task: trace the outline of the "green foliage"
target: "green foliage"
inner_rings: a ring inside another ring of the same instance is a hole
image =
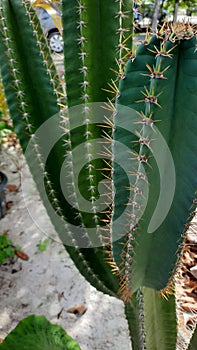
[[[7,121],[2,120],[1,116],[1,112],[0,115],[0,146],[3,142],[4,144],[4,141],[9,134],[13,131],[13,129],[7,122]]]
[[[44,316],[31,315],[19,322],[15,329],[10,332],[0,346],[1,350],[58,350],[80,350],[79,346],[60,326],[51,324]]]
[[[44,239],[43,241],[39,241],[39,243],[37,245],[38,251],[42,252],[46,251],[47,248],[49,243],[49,239]]]
[[[170,297],[168,302],[162,298],[172,285],[185,231],[191,220],[196,204],[195,193],[196,189],[197,155],[196,145],[197,125],[196,111],[197,107],[197,57],[195,32],[188,24],[176,26],[164,26],[157,34],[140,45],[135,55],[131,51],[132,1],[62,0],[66,94],[56,71],[38,20],[33,9],[28,1],[9,0],[0,6],[0,50],[6,54],[0,56],[1,72],[8,103],[14,126],[46,208],[53,223],[68,252],[78,268],[88,281],[99,290],[122,299],[124,303],[134,349],[174,350],[176,345],[176,317],[174,296]],[[101,211],[97,205],[100,183],[108,178],[107,190],[106,209]],[[69,199],[65,197],[59,179],[62,167],[65,171],[64,183],[69,189]],[[102,100],[106,119],[100,122],[97,117]],[[58,113],[58,125],[46,124]],[[81,194],[85,197],[88,210],[81,205]],[[115,93],[115,106],[109,101],[111,92]],[[43,241],[38,249],[44,250],[47,245]],[[173,333],[168,334],[168,320]],[[159,323],[160,331],[156,334],[156,323]],[[47,153],[47,142],[52,152]],[[79,163],[83,165],[78,175]],[[86,162],[81,163],[84,155]],[[162,290],[159,295],[155,290]],[[71,107],[65,111],[66,106]]]
[[[15,251],[13,246],[13,242],[9,239],[7,234],[1,234],[0,237],[0,264],[4,264],[8,262],[13,259],[15,255]]]

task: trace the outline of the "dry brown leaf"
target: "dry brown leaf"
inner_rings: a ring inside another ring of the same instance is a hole
[[[186,243],[183,250],[181,258],[181,264],[177,274],[177,280],[178,282],[176,290],[177,294],[177,298],[179,313],[179,320],[178,325],[184,333],[190,332],[188,334],[189,337],[191,331],[189,331],[197,321],[196,314],[197,316],[197,280],[192,272],[197,264],[197,242],[196,235],[192,235],[191,241],[188,234],[187,238]],[[185,314],[190,316],[186,323]],[[182,322],[180,319],[182,316]]]
[[[189,251],[186,251],[184,254],[184,255],[182,259],[183,264],[189,266],[191,266],[193,262],[193,260],[190,255]]]
[[[197,251],[191,251],[190,254],[193,260],[197,259]]]
[[[18,187],[16,185],[12,184],[7,184],[6,188],[11,192],[17,192],[18,191]]]
[[[58,295],[58,300],[60,303],[60,301],[64,295],[64,292],[59,292]]]
[[[192,330],[193,329],[195,325],[197,320],[196,320],[193,318],[189,318],[186,323],[186,326],[190,328]]]
[[[68,313],[72,313],[76,315],[81,316],[87,311],[87,309],[83,304],[79,304],[79,305],[72,307],[66,310]]]
[[[8,211],[11,207],[13,203],[13,201],[10,201],[6,202],[6,209],[8,209]]]
[[[191,280],[185,282],[185,286],[188,287],[186,286],[191,287],[197,287],[197,282],[193,280],[189,279]]]
[[[189,293],[191,292],[187,292],[188,297],[194,298],[193,299],[196,304],[197,300],[197,294],[193,292]]]
[[[0,338],[0,344],[3,343],[4,339]]]
[[[9,230],[5,230],[1,233],[0,234],[1,235],[8,235],[9,234]]]
[[[186,312],[195,312],[196,314],[197,310],[197,304],[195,303],[184,303],[180,305],[180,308]]]
[[[191,294],[191,293],[196,295],[197,297],[197,285],[191,288],[187,288],[186,287],[185,292],[187,295]]]
[[[19,258],[26,261],[30,259],[29,258],[28,255],[21,251],[17,250],[15,250],[15,255]]]
[[[184,296],[181,297],[181,300],[180,298],[178,299],[181,303],[180,305],[181,307],[182,303],[188,303],[195,304],[195,299],[194,301],[193,297],[184,295]]]

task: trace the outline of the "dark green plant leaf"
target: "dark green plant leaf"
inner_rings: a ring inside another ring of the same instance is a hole
[[[0,265],[2,262],[2,264],[6,263],[8,259],[12,259],[13,258],[15,254],[14,253],[14,249],[12,241],[7,238],[9,237],[5,234],[1,234],[3,235],[0,235]]]
[[[2,344],[0,344],[0,349],[3,350],[80,350],[79,346],[61,327],[57,325],[53,325],[43,316],[30,315],[30,316],[20,321],[16,328],[7,336]]]
[[[44,239],[43,241],[39,241],[39,243],[37,245],[38,250],[41,252],[47,251],[46,250],[49,243],[49,239]]]

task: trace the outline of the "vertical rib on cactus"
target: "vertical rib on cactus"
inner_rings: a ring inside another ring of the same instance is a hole
[[[159,293],[152,289],[147,288],[143,288],[142,292],[143,296],[144,320],[145,342],[147,349],[176,350],[176,332],[177,334],[176,326],[177,328],[176,320],[176,316],[175,295],[170,295],[166,298],[162,297]]]
[[[132,299],[125,302],[125,314],[127,318],[129,327],[131,340],[132,344],[132,349],[135,350],[144,350],[145,348],[145,344],[144,323],[144,318],[143,301],[142,292],[139,290],[137,292],[133,294]]]
[[[119,35],[119,44],[118,48],[119,50],[118,61],[119,69],[117,77],[119,81],[123,76],[124,78],[125,64],[131,54],[133,39],[133,33],[131,23],[133,24],[133,1],[128,1],[120,0],[119,3],[119,13],[118,11],[119,25],[118,31]]]
[[[128,63],[126,77],[120,84],[120,96],[118,100],[119,104],[131,106],[141,112],[144,118],[151,118],[151,123],[145,127],[142,122],[141,137],[145,137],[147,128],[157,128],[162,134],[172,154],[176,173],[176,184],[175,193],[172,204],[163,222],[156,222],[162,215],[156,207],[160,193],[161,180],[166,178],[166,184],[173,179],[168,179],[168,165],[165,160],[166,154],[161,152],[161,145],[157,143],[157,132],[153,132],[149,147],[141,144],[137,158],[143,160],[145,156],[148,162],[143,161],[149,185],[149,197],[145,212],[137,224],[135,235],[136,242],[133,253],[132,268],[129,278],[129,284],[134,291],[141,285],[157,289],[161,289],[165,287],[174,271],[174,265],[177,260],[176,254],[191,208],[192,202],[195,196],[196,184],[196,178],[193,174],[197,172],[197,151],[196,146],[197,124],[196,113],[197,105],[196,90],[197,78],[196,39],[192,31],[188,32],[187,25],[177,29],[177,37],[174,28],[167,38],[164,31],[164,39],[158,37],[152,39],[152,42],[160,40],[160,46],[156,45],[154,50],[149,51],[149,47],[140,46],[135,60]],[[138,61],[138,55],[143,49],[148,51],[155,56],[153,64],[147,62],[142,69],[132,74]],[[158,173],[158,165],[154,157],[157,151],[163,173]],[[166,199],[160,198],[160,210],[165,211]],[[124,180],[121,186],[120,179],[117,188],[124,187]],[[151,149],[154,149],[155,153],[151,158]],[[143,81],[142,74],[146,74]],[[114,183],[116,179],[114,174]]]
[[[176,350],[176,329],[177,325],[176,318],[176,308],[175,297],[172,293],[165,296],[165,297],[153,289],[147,288],[142,288],[132,295],[132,302],[130,300],[125,303],[125,313],[128,320],[132,343],[133,350],[143,350],[147,349],[150,350],[155,349],[172,350]]]
[[[72,132],[70,136],[73,150],[77,142],[86,144],[87,162],[87,166],[80,175],[78,183],[79,188],[84,195],[92,204],[92,215],[81,211],[81,218],[84,226],[94,227],[98,227],[98,236],[101,235],[103,225],[101,220],[108,221],[108,214],[100,214],[96,204],[96,200],[98,196],[98,183],[105,178],[97,169],[104,169],[105,163],[100,159],[94,161],[95,153],[92,143],[96,139],[101,138],[102,132],[100,128],[94,125],[94,113],[89,112],[89,107],[86,103],[100,101],[107,101],[108,95],[106,91],[109,82],[116,79],[117,72],[120,68],[119,63],[122,65],[125,58],[125,50],[119,45],[126,40],[128,45],[132,40],[126,38],[129,34],[128,29],[132,22],[132,5],[130,1],[111,1],[106,2],[95,0],[91,2],[83,0],[79,1],[69,1],[65,0],[63,4],[64,49],[65,74],[67,98],[68,106],[71,107],[75,105],[85,103],[82,107],[81,123],[84,127]],[[99,273],[102,280],[104,277],[104,273],[96,267],[101,264],[95,258],[97,255],[102,256],[105,262],[106,256],[106,249],[102,247],[95,250],[94,260],[89,250],[83,250],[84,255],[91,267]],[[75,155],[73,151],[73,161],[76,165],[80,163],[80,153]],[[109,268],[103,264],[104,271]],[[122,24],[126,23],[126,29]],[[121,59],[121,63],[117,61]],[[99,154],[97,158],[101,158]],[[120,25],[122,29],[120,32]]]
[[[138,218],[138,209],[133,205],[143,198],[144,194],[144,187],[146,184],[144,180],[144,174],[140,168],[140,164],[136,164],[136,154],[140,153],[139,135],[132,133],[128,130],[128,126],[136,120],[136,122],[142,122],[143,116],[122,106],[127,101],[129,107],[139,112],[141,111],[141,106],[135,102],[139,97],[144,84],[148,84],[150,79],[146,74],[147,72],[146,64],[153,65],[155,61],[155,56],[152,51],[158,44],[158,39],[154,38],[149,45],[141,45],[138,50],[138,53],[134,61],[130,61],[127,66],[126,77],[120,81],[120,96],[117,101],[121,106],[117,105],[117,112],[114,116],[114,126],[113,139],[120,142],[127,148],[121,152],[116,151],[116,142],[113,148],[113,176],[115,191],[112,226],[111,231],[113,242],[113,257],[123,276],[123,280],[125,284],[125,262],[127,266],[126,270],[131,269],[132,262],[133,250],[135,243],[136,230]],[[127,164],[127,174],[120,167],[121,161],[124,156],[124,164]],[[137,83],[132,85],[127,77],[128,75],[132,76],[133,81],[137,81]],[[130,208],[130,210],[125,210],[126,203]],[[121,237],[117,240],[114,238],[119,235]],[[120,223],[117,219],[122,216]],[[124,93],[122,95],[122,89],[124,89]]]
[[[78,105],[84,102],[103,102],[107,100],[106,88],[111,81],[116,79],[118,70],[117,59],[123,59],[119,53],[119,45],[123,45],[122,40],[125,41],[130,34],[127,29],[132,27],[132,1],[116,1],[110,0],[106,2],[99,0],[88,1],[84,0],[79,1],[75,0],[70,1],[66,0],[63,4],[64,47],[67,89],[68,106]],[[124,17],[121,22],[122,26],[122,33],[120,30],[120,24],[121,12]],[[128,46],[131,50],[131,41],[128,40]],[[124,57],[125,55],[124,49],[121,54]]]
[[[115,79],[119,69],[118,64],[119,59],[123,60],[123,55],[125,56],[125,49],[119,47],[128,35],[128,28],[132,21],[132,4],[128,1],[111,1],[105,2],[99,0],[89,1],[82,0],[78,1],[63,1],[64,48],[65,74],[67,88],[67,99],[69,107],[75,105],[83,103],[107,101],[107,95],[106,90],[108,83]],[[89,194],[89,200],[92,204],[93,215],[82,214],[84,224],[91,223],[94,225],[99,225],[98,209],[95,203],[98,196],[98,184],[103,178],[102,174],[96,170],[104,168],[104,164],[101,160],[93,161],[92,146],[92,140],[101,137],[101,130],[93,125],[95,116],[88,112],[88,106],[84,106],[84,113],[81,123],[86,127],[77,135],[73,134],[72,140],[81,137],[81,141],[86,143],[88,160],[87,169],[79,179],[79,187],[83,189],[83,193]],[[126,27],[122,26],[125,22]]]

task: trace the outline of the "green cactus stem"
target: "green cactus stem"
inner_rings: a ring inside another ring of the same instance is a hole
[[[138,134],[138,145],[136,149],[132,136],[128,135],[124,142],[128,148],[130,143],[130,151],[137,160],[138,168],[145,168],[149,191],[146,208],[141,218],[141,207],[144,201],[142,180],[139,181],[139,169],[136,173],[134,181],[136,185],[133,190],[133,202],[128,219],[128,231],[124,248],[125,252],[121,252],[120,260],[120,247],[114,244],[114,257],[121,270],[129,270],[128,283],[132,290],[137,290],[141,285],[161,290],[170,282],[178,257],[177,253],[183,239],[185,230],[195,208],[195,193],[197,185],[195,174],[197,170],[197,151],[196,146],[197,124],[196,112],[197,108],[196,88],[197,80],[197,63],[196,38],[192,29],[186,25],[179,24],[178,28],[168,28],[163,28],[157,36],[152,38],[149,44],[140,46],[134,60],[130,60],[127,66],[125,79],[120,82],[120,96],[118,100],[118,104],[129,106],[139,112],[137,122],[140,127],[140,135]],[[122,183],[114,164],[113,178],[115,190],[124,192],[124,179]],[[166,194],[170,185],[175,180],[175,191],[172,202],[167,211],[165,206],[167,202],[167,196],[171,196],[171,193]],[[157,141],[157,131],[161,132],[173,158],[168,157],[161,143]],[[115,205],[114,216],[118,215],[117,211],[121,209],[121,195]],[[115,118],[115,126],[114,139],[125,132],[117,128]],[[174,164],[174,170],[170,171],[170,158]],[[161,186],[165,186],[165,193],[160,194]],[[114,153],[114,161],[116,162],[119,155]],[[136,187],[141,191],[136,196]],[[128,161],[131,155],[127,153]],[[116,116],[121,119],[121,114]]]
[[[83,142],[89,143],[96,137],[101,135],[100,127],[91,125],[93,121],[87,121],[87,113],[84,113],[80,129],[70,132],[70,122],[65,111],[66,104],[64,90],[58,77],[45,39],[35,12],[28,1],[19,1],[12,0],[8,2],[3,2],[1,6],[1,36],[0,41],[1,51],[5,53],[1,58],[1,65],[3,80],[11,115],[24,152],[29,141],[31,141],[28,162],[49,214],[56,229],[63,241],[71,244],[65,244],[69,253],[87,279],[100,290],[113,294],[119,289],[118,277],[111,274],[111,268],[106,262],[108,258],[106,247],[98,247],[92,251],[88,248],[78,249],[83,239],[87,247],[93,245],[86,231],[85,225],[100,225],[99,221],[104,219],[101,213],[101,218],[97,218],[97,211],[90,215],[78,210],[76,193],[73,180],[75,171],[73,167],[79,159],[73,155],[72,150]],[[82,179],[80,179],[79,186],[84,192],[83,185],[90,195],[89,199],[94,203],[93,197],[97,197],[97,186],[103,175],[98,173],[97,168],[103,168],[103,163],[100,159],[96,164],[90,160],[90,167],[82,172]],[[35,132],[42,124],[59,112],[59,126],[54,134],[55,128],[45,130],[48,139],[52,145],[58,134],[59,140],[55,144],[47,160],[44,158],[46,144],[44,138],[36,139]],[[59,175],[66,154],[67,158],[67,181],[69,181],[75,206],[71,206],[64,197],[59,182]],[[121,22],[118,13],[121,4],[115,3],[112,7],[112,1],[110,7],[113,11],[110,16],[113,30],[115,31],[115,20],[117,33]],[[69,77],[76,78],[77,62],[73,71],[69,73],[67,80],[67,103],[72,106],[76,101],[73,96],[69,104]],[[76,0],[65,8],[63,2],[63,19],[69,12],[70,5],[74,15],[79,5]],[[70,44],[68,50],[66,50],[67,43],[70,39],[70,34],[65,40],[65,47],[66,74],[69,72],[70,63],[69,56]],[[80,228],[84,228],[84,237],[79,237],[71,231],[70,224]],[[108,70],[114,77],[114,72],[109,69],[115,67],[116,61],[113,56]],[[76,83],[78,99],[81,102],[81,84]],[[102,86],[107,87],[109,75],[102,74],[106,81]],[[56,219],[53,209],[63,221],[61,225]],[[45,189],[47,196],[43,196],[43,175],[45,180]],[[74,23],[70,15],[70,20],[66,21],[67,25]],[[76,56],[80,57],[80,46],[78,42],[78,51]],[[116,34],[116,43],[120,43],[120,37]],[[91,146],[87,153],[92,156]],[[48,204],[48,198],[52,205],[52,209]],[[102,61],[99,69],[102,71]],[[85,4],[88,12],[89,5]],[[29,43],[28,50],[26,48],[27,42]],[[78,27],[77,20],[74,25]],[[114,49],[115,42],[111,45]],[[113,19],[116,12],[116,20]],[[102,36],[106,39],[103,31]],[[82,61],[80,59],[80,68]],[[44,167],[46,161],[46,170]]]

